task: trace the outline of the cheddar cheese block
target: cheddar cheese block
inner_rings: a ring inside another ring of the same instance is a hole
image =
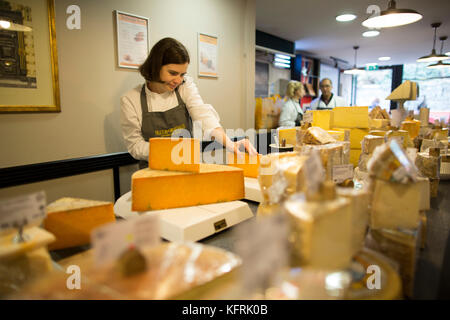
[[[149,167],[154,170],[184,171],[189,172],[199,172],[200,168],[200,143],[198,139],[186,138],[161,138],[150,138],[149,142],[150,146],[149,157]]]
[[[349,135],[350,139],[350,148],[353,149],[361,149],[361,144],[364,137],[365,136],[369,134],[369,129],[364,129],[354,128],[350,129],[338,128],[334,128],[334,130],[341,131],[351,130]]]
[[[223,202],[238,200],[244,198],[244,173],[242,169],[236,168],[229,166],[201,163],[199,173],[153,170],[148,168],[137,171],[132,176],[132,211],[144,211],[165,209]]]
[[[306,111],[309,112],[307,113],[312,112],[313,116],[312,126],[320,127],[321,128],[325,130],[330,130],[333,126],[333,111],[331,110],[314,110],[312,111]]]
[[[47,206],[47,216],[44,222],[44,228],[56,236],[56,241],[48,245],[49,250],[61,249],[89,244],[92,230],[102,225],[115,221],[115,217],[113,209],[113,204],[109,202],[72,198],[67,197],[56,200]]]
[[[336,107],[333,109],[334,117],[334,127],[339,128],[369,128],[369,117],[368,106],[364,107]]]
[[[420,121],[414,120],[406,120],[401,123],[401,129],[406,131],[408,132],[411,139],[415,139],[419,134],[421,123]]]
[[[419,212],[421,208],[421,193],[422,191],[420,183],[413,182],[406,184],[385,181],[377,179],[373,182],[375,183],[371,211],[371,229],[378,229],[384,228],[389,229],[395,229],[399,228],[414,229],[418,227],[419,223]]]
[[[296,145],[296,134],[297,128],[295,127],[293,128],[279,129],[278,132],[279,140],[280,145],[284,139],[286,143],[286,144],[295,145]]]
[[[365,135],[362,142],[362,152],[368,154],[372,154],[375,149],[375,148],[384,143],[384,138],[382,137],[377,136],[373,135]]]
[[[244,172],[244,176],[247,177],[258,178],[258,170],[260,165],[260,161],[261,155],[249,156],[248,152],[240,155],[236,155],[235,153],[227,152],[227,165],[242,169]]]
[[[332,270],[344,268],[348,267],[353,256],[354,250],[352,242],[352,224],[351,206],[349,200],[341,197],[336,197],[335,199],[322,201],[305,201],[304,194],[295,194],[288,199],[285,204],[285,208],[288,216],[290,227],[290,232],[289,239],[291,247],[291,262],[292,266],[306,266],[315,268]]]

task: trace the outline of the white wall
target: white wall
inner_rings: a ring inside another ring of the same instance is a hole
[[[253,125],[254,102],[255,0],[106,0],[57,0],[55,6],[61,104],[61,113],[51,114],[0,114],[0,168],[27,164],[126,151],[121,135],[119,123],[120,96],[143,80],[137,71],[116,68],[114,22],[114,9],[150,18],[150,47],[163,37],[173,37],[181,41],[187,48],[191,56],[191,63],[187,72],[194,77],[204,101],[213,105],[219,114],[223,128],[248,128]],[[113,200],[111,171],[105,171],[76,177],[0,190],[0,198],[42,189],[46,190],[49,202],[63,195],[84,197],[101,200]],[[197,35],[198,31],[217,35],[219,40],[219,79],[197,79]],[[74,4],[81,8],[81,30],[67,30],[66,25],[66,7]],[[132,166],[121,171],[123,189],[129,189],[130,173],[136,168]]]

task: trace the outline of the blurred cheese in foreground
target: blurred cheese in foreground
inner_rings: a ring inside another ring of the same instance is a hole
[[[244,173],[242,169],[236,168],[229,166],[210,164],[200,164],[200,169],[199,173],[152,170],[148,168],[137,171],[132,176],[132,211],[144,211],[166,209],[232,201],[244,198]]]
[[[422,192],[421,183],[415,183],[413,182],[406,184],[385,181],[377,179],[374,182],[374,190],[372,202],[371,219],[371,228],[376,229],[384,228],[391,229],[403,228],[410,229],[414,229],[418,227],[419,221],[419,214],[421,203]]]
[[[56,236],[56,241],[48,245],[50,250],[60,249],[89,244],[90,240],[91,231],[96,228],[104,224],[115,221],[115,217],[113,209],[113,204],[109,202],[72,198],[60,198],[47,206],[47,216],[44,222],[44,228]]]
[[[149,168],[156,170],[185,171],[188,172],[199,172],[200,168],[200,144],[199,140],[191,138],[158,138],[149,138],[150,149],[149,156]]]
[[[344,164],[348,164],[349,142],[337,142],[324,145],[302,145],[299,152],[303,155],[310,155],[313,150],[319,151],[320,156],[323,168],[325,169],[326,177],[327,180],[332,180],[333,166],[338,165]]]
[[[341,128],[369,128],[369,117],[368,106],[364,107],[336,107],[333,109],[334,117],[334,127]]]
[[[236,153],[227,152],[227,164],[230,166],[242,169],[244,172],[244,176],[247,177],[258,178],[258,171],[260,164],[261,155],[249,156],[249,153],[243,153],[240,155],[234,154]]]
[[[291,227],[291,233],[289,238],[291,243],[291,252],[292,266],[306,266],[323,269],[339,269],[348,267],[353,256],[354,250],[354,245],[352,241],[352,217],[350,200],[340,197],[336,197],[332,200],[310,201],[306,201],[304,194],[295,194],[288,199],[285,204],[285,208],[288,214]]]

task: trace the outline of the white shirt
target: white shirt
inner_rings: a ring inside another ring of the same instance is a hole
[[[284,104],[282,108],[279,120],[279,127],[295,127],[295,121],[297,118],[298,113],[304,114],[303,113],[303,111],[298,101],[296,101],[292,99],[288,99]]]
[[[320,108],[330,108],[348,106],[343,98],[333,94],[333,95],[330,101],[327,106],[321,99],[321,96],[317,98],[312,101],[310,106],[312,111],[313,110],[317,110],[320,106]]]
[[[121,99],[121,117],[120,121],[122,130],[122,134],[128,151],[135,159],[142,160],[148,160],[149,152],[149,142],[144,140],[141,129],[142,125],[142,112],[140,100],[140,95],[142,88],[142,84],[127,92]],[[211,105],[204,103],[192,78],[185,75],[186,82],[178,87],[178,90],[181,98],[184,102],[193,121],[200,121],[203,129],[207,136],[213,129],[220,127],[220,118],[217,112]],[[150,91],[145,85],[145,91],[147,98],[147,107],[149,112],[163,112],[172,109],[178,105],[178,100],[174,91],[170,91],[160,94]]]

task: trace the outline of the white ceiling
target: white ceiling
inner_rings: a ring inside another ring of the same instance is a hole
[[[307,53],[311,56],[331,61],[330,56],[348,61],[351,66],[354,61],[353,45],[359,45],[357,64],[361,67],[366,63],[376,62],[380,65],[388,65],[408,63],[414,63],[417,58],[431,53],[434,29],[430,28],[432,22],[442,22],[441,27],[437,29],[436,51],[440,51],[441,43],[438,36],[448,35],[449,39],[444,42],[444,52],[450,52],[450,0],[396,0],[397,8],[403,8],[414,9],[423,15],[422,19],[415,23],[398,27],[381,29],[379,36],[371,38],[362,38],[362,33],[368,29],[360,24],[370,15],[366,13],[368,5],[377,5],[383,10],[387,9],[388,0],[256,0],[256,29],[294,42],[297,51]],[[335,20],[336,15],[349,12],[356,14],[357,18],[351,22],[342,23]],[[386,62],[378,61],[379,56],[391,56],[391,60]],[[342,68],[348,67],[344,64],[338,65]]]

